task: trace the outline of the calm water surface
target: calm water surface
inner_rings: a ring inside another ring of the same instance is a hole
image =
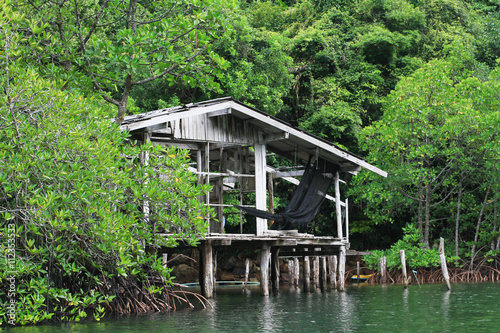
[[[214,309],[184,309],[169,313],[103,319],[100,323],[92,322],[77,324],[68,324],[8,329],[13,332],[45,333],[52,332],[233,332],[482,332],[500,332],[500,283],[485,283],[483,284],[453,284],[451,292],[446,290],[445,285],[433,285],[411,286],[406,290],[399,286],[348,285],[345,292],[330,291],[322,294],[318,292],[306,294],[296,289],[281,290],[278,296],[260,297],[258,286],[242,293],[241,287],[220,287],[212,302]]]

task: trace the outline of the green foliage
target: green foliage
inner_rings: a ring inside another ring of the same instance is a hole
[[[230,28],[229,22],[225,20],[225,13],[231,10],[234,4],[230,1],[180,1],[176,0],[145,2],[135,0],[123,1],[107,1],[99,2],[80,0],[79,1],[63,2],[57,7],[46,1],[34,1],[17,5],[31,17],[42,23],[43,33],[49,35],[39,44],[42,49],[34,62],[45,75],[55,76],[66,81],[65,88],[86,89],[90,93],[98,90],[106,101],[118,106],[118,117],[121,121],[126,111],[128,97],[134,86],[145,84],[164,77],[170,84],[179,81],[190,87],[202,87],[206,89],[218,89],[218,85],[214,80],[214,76],[229,65],[212,50],[212,44],[226,28]]]
[[[148,276],[156,276],[164,280],[164,288],[170,281],[169,270],[161,267],[161,259],[145,250],[145,245],[172,246],[181,241],[194,245],[207,230],[206,218],[213,213],[197,199],[209,189],[206,185],[195,186],[195,177],[187,171],[188,152],[151,145],[139,145],[129,140],[128,133],[120,131],[107,107],[96,97],[82,97],[82,93],[61,91],[64,82],[44,80],[34,69],[26,66],[24,55],[26,45],[22,27],[36,27],[36,23],[25,19],[23,15],[11,10],[6,2],[1,2],[0,26],[1,42],[0,62],[1,66],[0,117],[0,262],[3,268],[0,272],[0,325],[12,320],[20,324],[34,324],[50,320],[77,321],[91,314],[98,321],[104,314],[104,307],[109,308],[122,294],[118,286],[134,285],[147,294]],[[15,319],[6,312],[10,300],[15,300]],[[138,163],[141,155],[149,155],[148,163]],[[9,297],[13,278],[15,289]],[[169,233],[168,238],[158,233]]]
[[[424,244],[420,243],[419,241],[421,237],[418,229],[414,224],[410,224],[403,228],[404,233],[403,238],[399,240],[388,249],[383,251],[379,250],[371,251],[375,254],[368,255],[363,258],[365,262],[370,268],[375,269],[378,267],[381,257],[385,256],[387,259],[387,268],[401,268],[400,251],[404,249],[407,266],[411,269],[438,267],[440,263],[439,254],[436,248],[427,249]]]

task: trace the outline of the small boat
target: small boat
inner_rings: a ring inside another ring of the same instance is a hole
[[[368,280],[371,277],[377,274],[375,273],[367,275],[359,275],[359,280],[360,282],[364,282]],[[355,282],[358,281],[358,277],[357,275],[353,275],[351,278],[351,281]]]

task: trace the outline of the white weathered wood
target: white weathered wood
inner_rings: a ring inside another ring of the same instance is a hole
[[[385,284],[386,284],[387,280],[387,269],[386,262],[387,264],[386,257],[384,256],[380,258],[380,273],[381,271],[380,279],[380,283]]]
[[[357,282],[359,285],[360,281],[360,263],[359,261],[355,262],[357,263],[357,269],[356,267],[357,271],[356,269],[357,275]]]
[[[213,261],[213,253],[211,241],[205,241],[201,243],[200,254],[200,264],[201,262],[200,282],[201,292],[204,297],[211,298],[213,295],[214,284]]]
[[[303,287],[305,292],[309,292],[310,290],[310,271],[311,273],[310,265],[310,261],[308,256],[305,256],[303,260]]]
[[[444,240],[441,236],[440,241],[439,250],[439,256],[440,258],[442,271],[445,283],[446,283],[448,290],[451,290],[450,278],[448,272],[446,260],[444,246]]]
[[[288,261],[288,271],[289,281],[289,285],[292,286],[294,285],[294,267],[295,263],[292,257]]]
[[[120,127],[124,130],[132,131],[160,124],[169,121],[171,122],[176,120],[231,108],[232,114],[241,113],[247,118],[251,118],[253,123],[257,123],[256,127],[264,126],[283,131],[289,133],[289,138],[301,143],[315,146],[323,150],[325,154],[331,154],[337,159],[344,160],[369,170],[386,178],[388,173],[347,152],[327,142],[300,130],[292,127],[276,118],[270,116],[264,113],[247,107],[235,101],[227,100],[215,104],[195,106],[183,109],[177,109],[173,112],[160,110],[156,112],[156,116],[142,119],[140,114],[134,117],[127,117],[126,122]],[[135,118],[137,120],[131,123],[127,121],[134,121]],[[244,133],[247,138],[249,133]],[[247,122],[243,124],[247,127]],[[155,114],[153,112],[148,114]]]
[[[326,257],[324,256],[323,255],[320,259],[320,268],[320,287],[323,292],[327,290],[327,270]]]
[[[231,114],[231,109],[222,109],[218,110],[207,113],[208,118],[220,116],[227,115]]]
[[[266,192],[266,149],[264,144],[257,144],[254,146],[255,162],[255,184],[256,206],[257,210],[258,209],[267,211]],[[256,218],[257,228],[257,236],[264,235],[267,230],[267,220],[262,218]]]
[[[205,154],[204,159],[205,157],[204,168],[205,172],[209,173],[210,155],[210,143],[207,142],[205,145]],[[207,192],[205,202],[205,204],[209,205],[210,203],[210,194],[211,193]],[[205,179],[206,184],[209,186],[210,184],[210,177],[208,174]],[[210,227],[209,228],[209,232],[210,232],[214,231],[211,228],[210,223],[211,225],[211,219],[207,217],[207,221]]]
[[[346,254],[346,246],[341,244],[339,254],[338,280],[339,278],[338,286],[338,290],[340,291],[344,291],[345,289],[345,274]]]
[[[334,182],[335,192],[336,215],[337,223],[337,228],[338,238],[342,239],[343,237],[342,223],[341,208],[341,203],[340,205],[341,200],[340,195],[339,178],[339,174],[338,170],[335,174]]]
[[[264,140],[267,142],[275,141],[280,140],[288,139],[289,137],[289,133],[287,132],[280,132],[282,133],[274,134],[270,134],[265,136]]]
[[[249,271],[249,264],[250,262],[248,258],[245,261],[245,273],[244,288],[246,288],[248,283]]]
[[[272,287],[273,293],[275,293],[279,291],[280,270],[279,259],[279,247],[273,247],[271,253],[271,273]]]
[[[261,251],[261,259],[260,266],[261,272],[260,291],[262,296],[269,296],[269,269],[271,253],[270,249],[270,245],[266,243],[265,242],[262,246]]]
[[[320,279],[319,275],[320,275],[319,269],[320,271],[319,264],[320,264],[319,257],[317,256],[315,256],[313,260],[313,276],[314,286],[315,288],[319,288],[320,284]]]
[[[402,267],[403,281],[403,285],[405,289],[407,288],[409,283],[408,280],[406,267],[405,252],[404,250],[400,250],[400,258]]]
[[[142,205],[143,217],[144,221],[149,222],[150,218],[150,208],[149,201],[145,200]],[[141,154],[140,159],[140,163],[146,166],[149,165],[149,160],[150,156],[148,151],[142,151]],[[145,131],[143,137],[143,143],[146,144],[150,143],[152,135],[153,134],[149,131]],[[147,186],[148,181],[146,180],[143,186]]]
[[[168,260],[168,255],[167,253],[163,253],[162,256],[162,264],[163,268],[167,268]]]
[[[349,243],[349,213],[348,198],[346,198],[345,201],[345,238],[347,243]]]
[[[294,286],[298,288],[299,282],[300,268],[299,261],[297,257],[295,257],[294,260]]]
[[[328,257],[329,266],[330,278],[330,283],[332,287],[332,288],[337,289],[337,269],[338,263],[336,254]]]

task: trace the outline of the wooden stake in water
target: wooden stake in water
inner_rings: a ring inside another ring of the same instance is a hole
[[[380,258],[380,264],[381,276],[380,281],[382,284],[386,284],[387,279],[386,276],[386,257],[384,256]]]
[[[330,273],[330,281],[332,288],[337,289],[337,269],[338,263],[337,256],[335,255],[333,255],[329,257]]]
[[[405,255],[405,251],[404,250],[400,250],[400,256],[402,268],[403,280],[403,285],[405,289],[408,287],[408,281],[406,269]]]
[[[444,240],[441,236],[440,241],[439,250],[439,254],[443,276],[448,289],[449,290],[451,290],[450,280],[448,272],[445,254],[444,247]]]
[[[248,257],[245,262],[245,275],[244,288],[247,288],[248,281],[249,275],[249,265],[250,263]]]
[[[305,256],[303,260],[303,284],[304,292],[309,292],[310,290],[310,261],[308,256]]]
[[[319,262],[320,264],[319,257],[317,256],[315,256],[313,260],[313,276],[314,286],[315,288],[319,288],[320,287],[319,282]]]
[[[295,257],[294,259],[293,257],[293,285],[298,288],[299,286],[299,277],[300,271],[299,258]]]
[[[345,273],[346,253],[346,248],[345,244],[340,246],[339,257],[338,277],[339,281],[338,286],[338,291],[344,291],[345,289]]]
[[[320,259],[320,287],[322,292],[325,292],[327,289],[327,272],[326,257],[322,256]]]
[[[360,263],[361,262],[357,261],[357,282],[359,285],[360,281]]]

